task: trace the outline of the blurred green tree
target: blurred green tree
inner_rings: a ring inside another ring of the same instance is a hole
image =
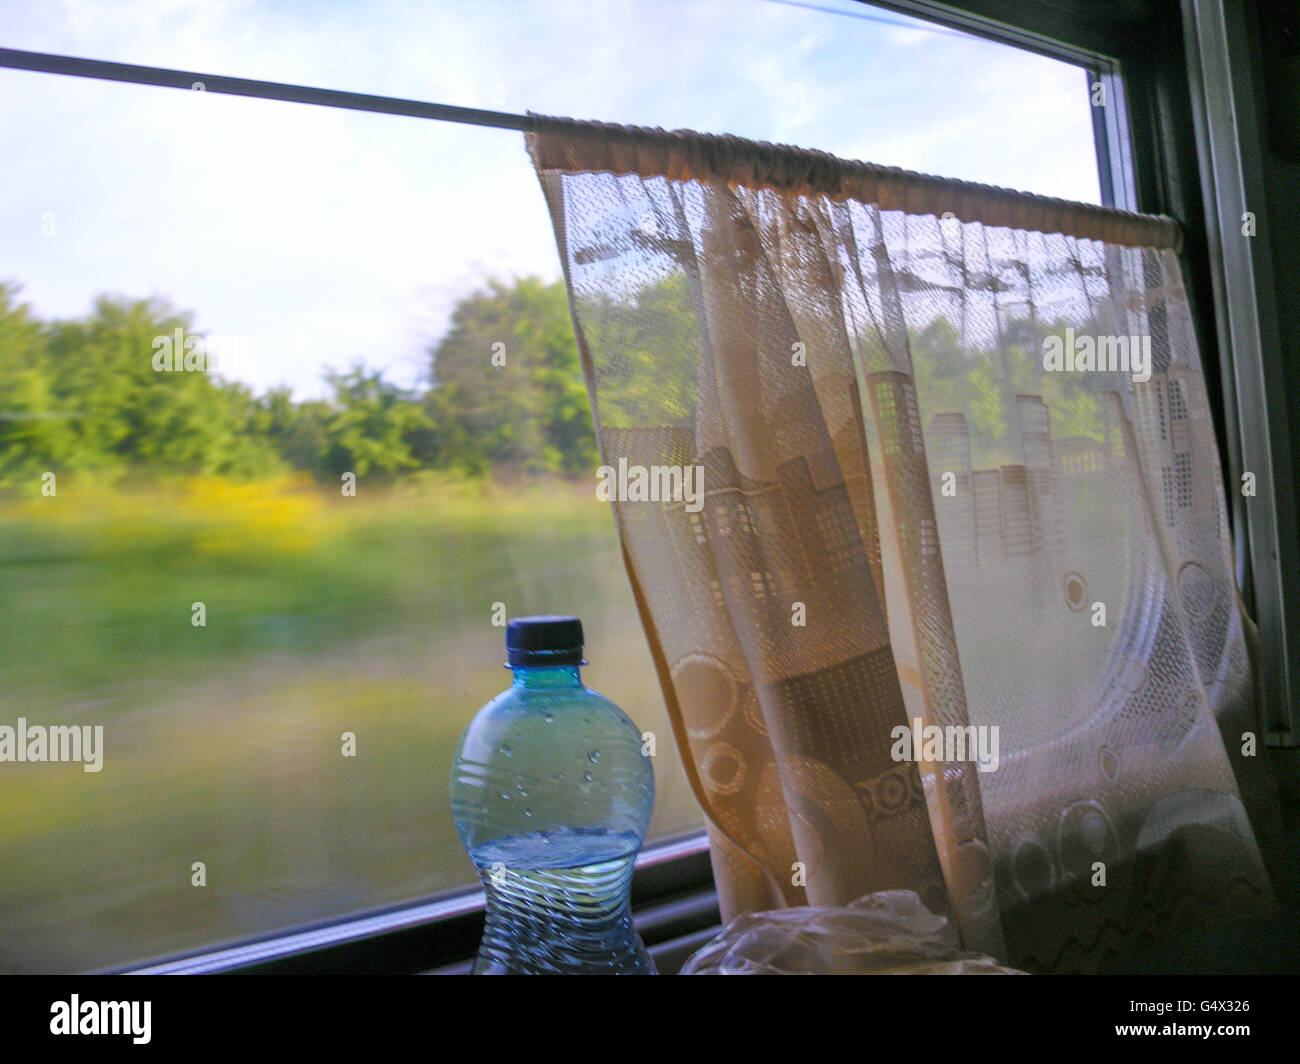
[[[531,276],[509,284],[493,279],[483,289],[464,298],[453,309],[449,330],[430,352],[433,382],[427,405],[440,442],[439,463],[479,474],[494,466],[507,466],[530,472],[585,473],[596,465],[596,451],[587,395],[570,320],[564,283],[547,284]]]
[[[418,397],[383,379],[382,371],[369,371],[360,363],[345,373],[327,372],[325,377],[333,390],[333,397],[319,423],[325,446],[321,464],[331,480],[348,471],[361,475],[373,474],[392,476],[417,467],[421,463],[413,456],[409,436],[418,430],[430,428],[432,423]],[[304,422],[300,427],[306,432],[314,432],[316,427]],[[299,443],[309,438],[300,434]]]

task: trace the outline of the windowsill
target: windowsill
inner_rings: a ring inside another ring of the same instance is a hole
[[[482,890],[469,890],[427,901],[301,929],[280,935],[115,971],[125,974],[417,974],[451,974],[468,971],[482,931],[484,896]],[[717,930],[719,915],[704,831],[651,844],[637,856],[632,887],[634,917],[645,944],[663,972],[675,972],[690,951],[681,952],[701,934],[700,945]]]
[[[634,915],[637,930],[660,974],[676,974],[687,958],[721,931],[719,924],[720,916],[715,892],[710,888],[675,897],[671,900],[638,908]],[[435,975],[468,975],[474,958],[468,957],[457,962],[431,969],[420,974]]]

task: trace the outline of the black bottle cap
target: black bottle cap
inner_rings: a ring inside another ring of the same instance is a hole
[[[506,643],[509,665],[526,667],[572,665],[582,665],[583,631],[580,619],[573,616],[542,615],[509,619],[507,624]]]

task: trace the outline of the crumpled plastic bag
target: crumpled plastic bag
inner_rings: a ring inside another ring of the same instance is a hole
[[[873,893],[840,908],[800,907],[743,915],[731,921],[722,932],[688,959],[680,974],[1026,974],[1003,966],[985,954],[961,951],[959,936],[947,919],[931,912],[913,891],[899,890]]]

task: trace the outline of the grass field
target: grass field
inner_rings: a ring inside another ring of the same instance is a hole
[[[588,635],[586,683],[613,699],[657,739],[655,836],[697,827],[701,816],[685,782],[625,576],[609,510],[587,487],[551,480],[512,489],[430,478],[349,498],[285,479],[247,484],[208,480],[114,490],[60,479],[57,495],[0,506],[0,723],[104,725],[103,770],[88,774],[77,764],[0,764],[0,970],[43,972],[95,968],[209,945],[414,898],[473,881],[447,809],[447,779],[454,743],[476,708],[507,684],[501,628],[491,626],[494,602],[509,613],[572,612],[582,616]],[[357,757],[340,754],[344,731],[356,733]],[[205,864],[207,886],[190,885],[196,860]],[[207,624],[191,623],[199,601]]]

